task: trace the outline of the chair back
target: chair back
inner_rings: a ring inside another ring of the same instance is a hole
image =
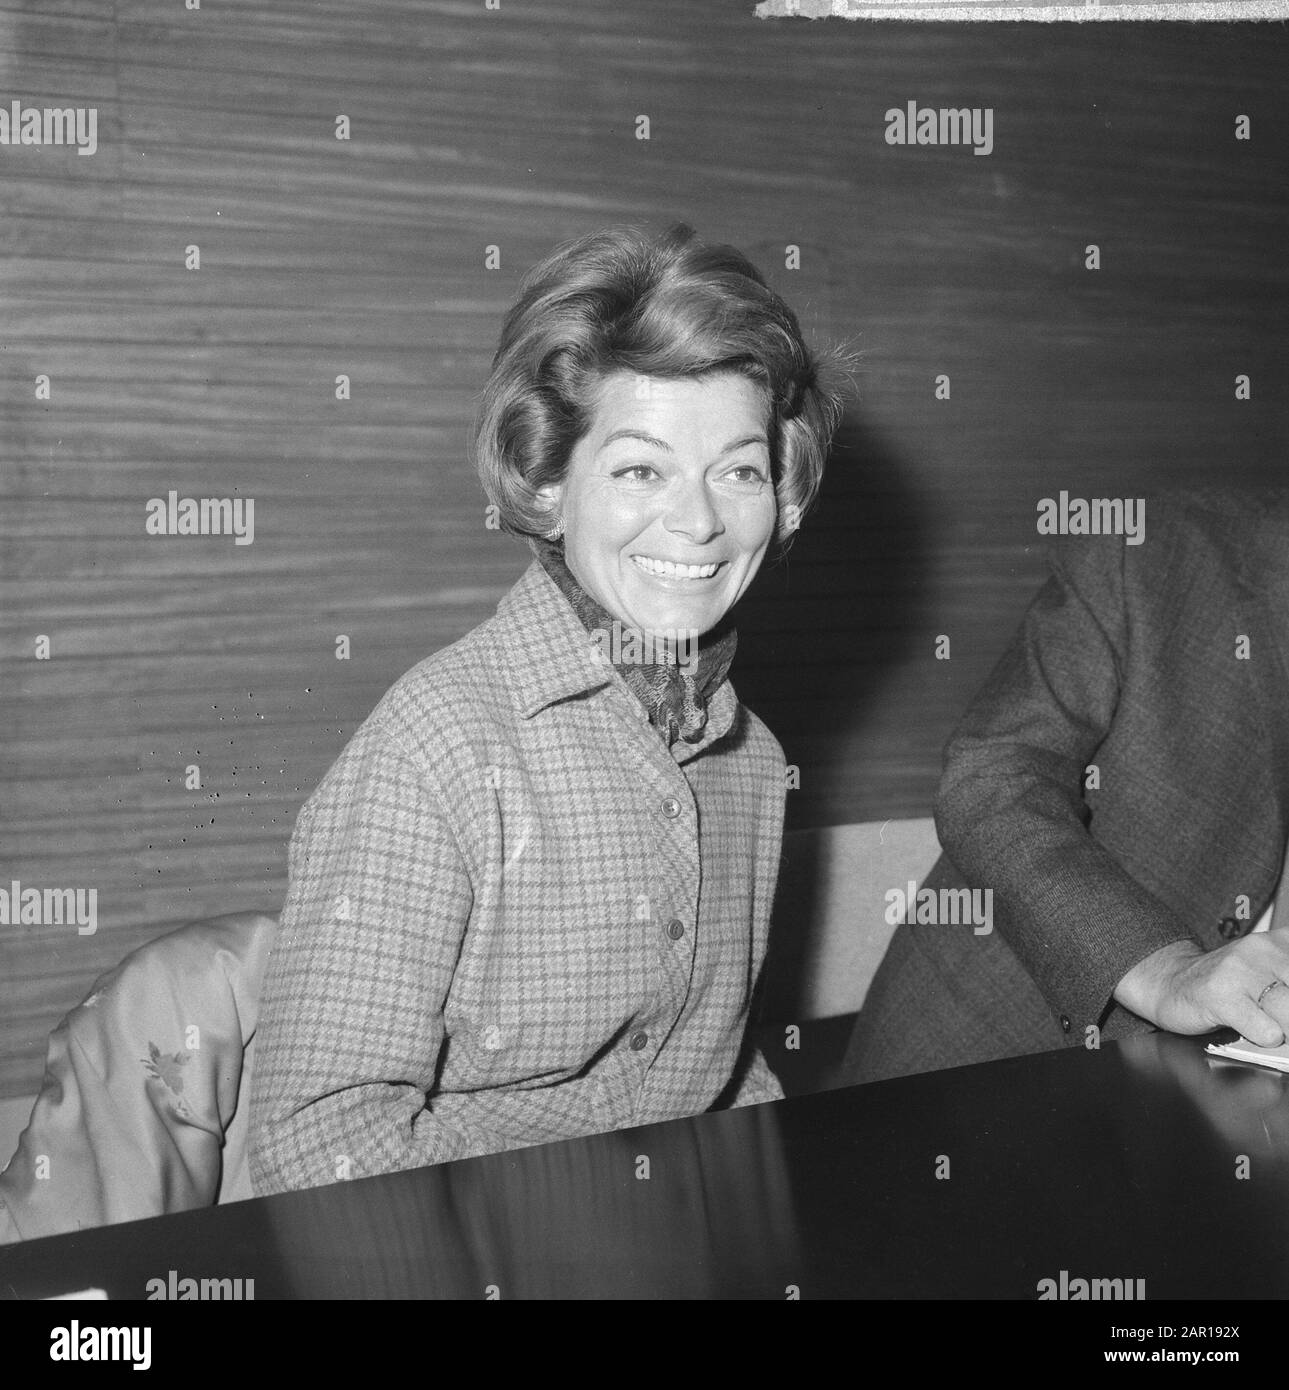
[[[891,890],[907,894],[909,882],[920,884],[941,854],[933,820],[928,817],[851,824],[791,832],[785,836],[768,956],[764,970],[764,1000],[760,1016],[767,1022],[801,1022],[852,1013],[860,1008],[896,928],[899,914],[892,909]]]
[[[262,980],[277,929],[277,916],[243,911],[189,924],[140,947],[96,982],[84,1001],[70,1012],[50,1037],[42,1086],[18,1148],[0,1178],[0,1242],[64,1233],[251,1197],[247,1149],[250,1068]]]

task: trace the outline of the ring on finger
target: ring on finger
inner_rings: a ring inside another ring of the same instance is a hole
[[[1284,984],[1281,980],[1277,978],[1266,985],[1262,990],[1255,1001],[1257,1006],[1261,1006],[1264,999],[1273,989]]]

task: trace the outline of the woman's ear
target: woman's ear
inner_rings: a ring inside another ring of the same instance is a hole
[[[563,488],[562,484],[548,484],[537,489],[535,494],[538,502],[547,515],[548,521],[545,531],[546,539],[557,540],[563,535],[564,523],[562,515],[562,498]]]

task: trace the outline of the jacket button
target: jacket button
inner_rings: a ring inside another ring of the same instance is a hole
[[[1070,1018],[1062,1013],[1059,1019],[1060,1025],[1064,1033],[1070,1033],[1072,1025]]]
[[[661,808],[664,815],[669,819],[676,819],[680,814],[682,809],[679,801],[673,797],[668,797],[663,800],[661,804]]]
[[[1247,924],[1231,917],[1227,917],[1220,920],[1218,925],[1219,931],[1224,940],[1231,941],[1246,934]]]
[[[637,1031],[631,1035],[629,1042],[630,1049],[634,1051],[639,1051],[645,1048],[649,1041],[647,1032],[641,1031]]]
[[[685,928],[683,923],[677,919],[673,919],[668,924],[666,930],[667,935],[672,941],[676,941],[680,939],[684,936]]]

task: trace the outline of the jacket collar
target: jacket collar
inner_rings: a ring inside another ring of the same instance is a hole
[[[514,707],[521,718],[531,719],[550,706],[612,686],[618,686],[634,708],[644,709],[603,656],[573,609],[536,558],[498,606],[492,629]],[[731,730],[738,705],[731,683],[727,680],[712,694],[704,737],[694,745],[678,740],[673,753],[682,762]]]
[[[578,617],[536,559],[498,605],[494,630],[504,661],[515,709],[527,720],[552,704],[599,689],[611,683],[611,669],[596,657],[596,650]]]

